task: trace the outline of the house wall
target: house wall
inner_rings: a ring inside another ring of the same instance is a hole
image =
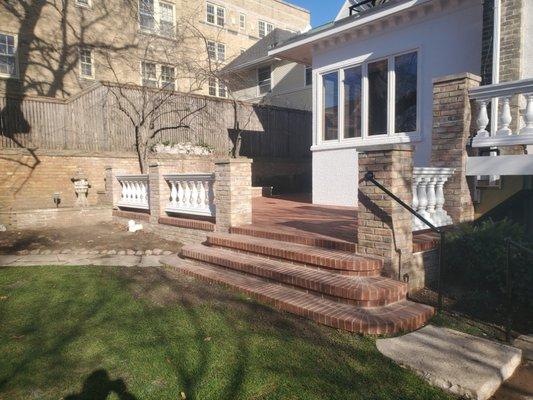
[[[239,71],[237,77],[233,80],[238,80],[235,84],[235,89],[232,94],[239,100],[276,106],[310,111],[312,108],[312,93],[311,86],[305,86],[305,66],[301,64],[285,61],[273,61],[271,65],[272,77],[272,89],[270,93],[259,96],[258,85],[257,68],[255,68],[243,71]]]
[[[463,72],[480,73],[481,38],[482,24],[482,9],[480,0],[468,0],[451,9],[436,14],[432,13],[423,18],[362,37],[353,37],[343,43],[338,41],[315,49],[313,53],[313,69],[316,74],[332,69],[337,64],[349,65],[350,60],[356,59],[360,62],[375,59],[397,53],[415,49],[419,49],[419,88],[420,132],[421,140],[417,142],[414,157],[415,166],[428,166],[430,160],[433,104],[432,97],[432,80],[437,77]],[[313,179],[314,200],[319,204],[353,205],[356,199],[346,195],[345,191],[354,195],[357,193],[357,181],[351,178],[352,173],[331,160],[342,160],[341,165],[356,165],[356,161],[348,163],[348,159],[356,156],[357,145],[346,142],[319,144],[313,147],[313,170],[322,172]],[[315,141],[320,132],[316,116],[321,111],[317,109],[317,98],[315,93],[314,102],[314,128]],[[327,181],[324,176],[338,176],[341,169],[343,177]],[[328,181],[327,192],[321,184]]]
[[[522,66],[522,70],[521,79],[529,78],[533,78],[533,1],[525,1],[523,7],[524,16],[523,19],[523,41]]]

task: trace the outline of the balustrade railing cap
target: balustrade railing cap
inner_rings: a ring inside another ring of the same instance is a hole
[[[518,94],[533,94],[533,77],[528,79],[526,79],[490,85],[485,85],[475,88],[469,90],[470,98],[476,100],[487,100],[499,97],[506,97]]]
[[[125,179],[144,180],[148,180],[148,174],[123,174],[119,175],[115,175],[118,180]]]
[[[414,168],[413,169],[413,174],[420,175],[446,175],[451,176],[455,172],[455,168],[437,167],[416,167]]]
[[[240,163],[252,163],[253,161],[253,159],[244,157],[240,157],[238,158],[231,158],[217,159],[215,160],[215,164],[221,164]]]

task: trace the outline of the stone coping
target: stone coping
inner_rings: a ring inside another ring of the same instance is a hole
[[[94,205],[96,206],[83,207],[85,208],[79,207],[59,207],[57,208],[53,207],[49,208],[29,209],[18,209],[20,210],[15,209],[7,211],[0,211],[0,214],[17,214],[38,213],[61,212],[89,212],[95,210],[111,210],[111,206],[107,205]]]
[[[464,79],[469,79],[473,80],[477,82],[481,82],[482,78],[479,76],[469,72],[462,72],[464,73],[451,74],[440,77],[434,78],[432,81],[433,84],[439,84],[451,81],[454,81]]]

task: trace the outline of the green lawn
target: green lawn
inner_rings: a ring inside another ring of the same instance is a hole
[[[374,340],[329,329],[291,315],[282,313],[216,286],[203,283],[159,269],[135,269],[100,267],[20,267],[0,269],[0,400],[33,399],[173,399],[230,400],[241,399],[450,399],[444,393],[427,385],[423,380],[383,358],[375,349]]]

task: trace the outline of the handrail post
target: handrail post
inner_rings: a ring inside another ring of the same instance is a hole
[[[506,240],[506,305],[507,313],[505,334],[506,336],[506,341],[511,344],[511,332],[512,318],[511,314],[512,312],[511,289],[510,263],[511,251],[511,241],[509,237]]]

